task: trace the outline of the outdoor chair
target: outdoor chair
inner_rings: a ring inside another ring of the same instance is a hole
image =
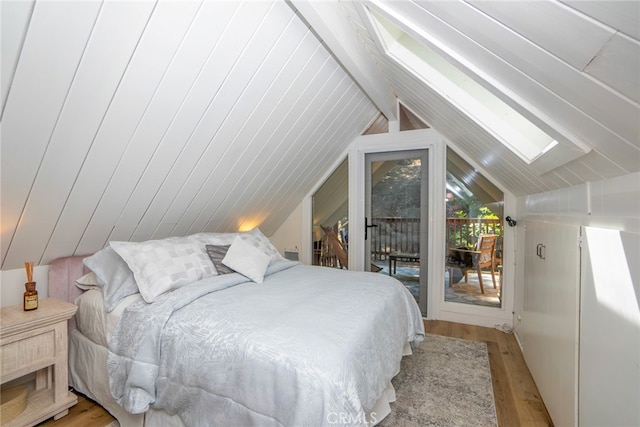
[[[473,267],[465,269],[465,281],[468,282],[468,274],[469,270],[474,270],[477,272],[481,293],[484,294],[484,287],[482,273],[483,269],[489,268],[492,278],[494,288],[497,288],[495,273],[496,269],[495,254],[496,245],[498,236],[496,235],[490,235],[480,235],[476,248],[473,252]]]

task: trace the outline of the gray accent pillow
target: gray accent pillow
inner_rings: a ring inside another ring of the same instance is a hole
[[[130,295],[137,294],[139,290],[135,279],[133,273],[124,260],[109,246],[108,246],[91,256],[84,259],[83,262],[96,276],[98,284],[102,291],[104,299],[105,309],[110,312],[125,298]]]
[[[209,257],[213,263],[219,275],[234,273],[235,271],[222,263],[222,261],[226,254],[230,246],[231,245],[206,245],[205,247]]]

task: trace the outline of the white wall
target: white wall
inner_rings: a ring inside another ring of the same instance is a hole
[[[303,203],[301,203],[291,214],[269,239],[282,255],[284,255],[285,251],[298,251],[302,261],[302,256],[308,251],[302,244]]]

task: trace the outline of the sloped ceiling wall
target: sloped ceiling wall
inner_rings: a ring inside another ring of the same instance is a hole
[[[305,18],[319,29],[329,29],[335,15],[348,15],[354,36],[371,55],[387,84],[402,103],[451,141],[457,151],[483,168],[505,189],[520,196],[637,172],[640,166],[640,1],[430,1],[426,0],[341,2],[311,2],[291,0]],[[456,107],[446,94],[441,93],[387,55],[368,16],[368,10],[379,12],[456,66],[546,131],[569,135],[589,148],[588,154],[545,173],[539,173],[504,146],[490,133],[468,117],[463,108]],[[340,56],[341,47],[331,45],[333,32],[326,37],[329,47]],[[364,68],[366,64],[345,57],[345,63]],[[373,97],[379,104],[385,100]],[[337,45],[347,44],[340,40]]]
[[[94,252],[111,240],[143,240],[202,231],[233,231],[258,225],[268,235],[275,231],[350,143],[378,115],[379,111],[285,2],[151,1],[66,1],[2,2],[2,78],[1,215],[2,270],[18,268],[28,259],[42,265],[59,256]]]
[[[638,171],[640,167],[640,42],[640,2],[572,2],[564,3],[548,1],[513,2],[479,1],[406,1],[390,3],[389,8],[404,21],[453,51],[477,72],[490,77],[490,82],[477,75],[477,79],[492,87],[501,97],[547,125],[570,133],[590,146],[592,150],[584,156],[548,173],[539,175],[438,93],[399,66],[379,49],[368,26],[362,20],[362,11],[356,16],[353,9],[349,12],[354,23],[362,22],[359,32],[393,90],[405,104],[453,142],[457,149],[481,165],[507,189],[517,195],[526,195]],[[454,57],[450,61],[462,67]]]

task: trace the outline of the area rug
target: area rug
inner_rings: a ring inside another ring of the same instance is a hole
[[[388,427],[436,427],[469,426],[478,427],[487,426],[496,427],[497,421],[487,347],[485,343],[428,334],[424,342],[415,350],[413,355],[403,358],[400,372],[392,381],[396,391],[397,401],[391,404],[392,412],[378,425]]]

